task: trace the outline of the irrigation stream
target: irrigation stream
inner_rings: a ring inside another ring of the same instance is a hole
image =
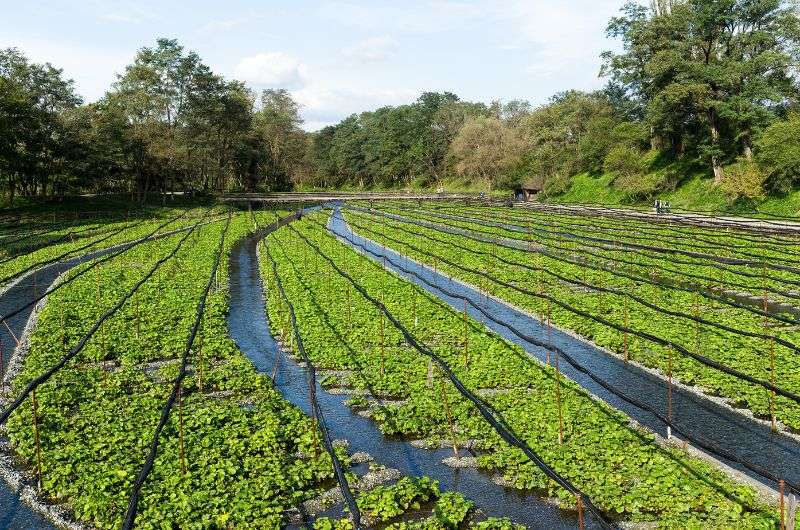
[[[573,528],[577,525],[574,516],[551,505],[536,496],[515,491],[494,484],[485,474],[473,469],[453,469],[440,462],[451,453],[449,449],[432,450],[418,449],[403,440],[384,437],[373,422],[354,413],[344,402],[348,396],[331,395],[319,388],[317,395],[333,437],[349,440],[351,451],[365,451],[374,457],[377,463],[394,468],[407,475],[427,475],[440,481],[443,488],[464,493],[487,515],[507,516],[532,528]],[[712,440],[719,445],[788,479],[800,482],[800,445],[785,436],[771,433],[768,427],[695,394],[676,388],[673,393],[673,415],[683,426]],[[271,373],[278,349],[267,322],[256,249],[263,232],[237,243],[232,252],[230,262],[230,296],[229,333],[260,372]],[[666,405],[666,383],[661,379],[614,357],[566,333],[552,330],[554,344],[571,352],[577,360],[613,384],[665,411]],[[507,322],[545,341],[548,331],[538,320],[499,301],[484,298],[475,290],[452,281],[404,256],[353,233],[337,208],[330,220],[329,229],[339,235],[345,235],[379,253],[452,292],[467,296]],[[50,286],[60,274],[74,266],[109,252],[105,250],[42,267],[0,295],[0,315],[9,312],[32,300]],[[28,507],[4,481],[0,481],[0,530],[55,529],[53,525]],[[280,361],[276,384],[286,398],[306,412],[310,412],[304,369],[285,355]],[[564,373],[596,395],[658,433],[665,434],[663,426],[657,419],[624,402],[565,365]],[[3,325],[0,331],[4,364],[8,363],[16,338],[21,335],[31,313],[30,308],[7,321],[11,332]],[[505,328],[489,323],[490,328],[521,346],[541,360],[546,358],[545,350],[522,341]],[[420,281],[395,270],[460,311],[463,303]],[[480,320],[480,313],[470,308],[470,315]]]
[[[0,296],[0,315],[5,315],[32,301],[43,294],[62,273],[77,265],[105,255],[112,250],[107,249],[47,265],[24,277]],[[0,479],[0,530],[26,530],[55,529],[54,525],[21,501],[19,493],[13,490],[4,480]],[[8,327],[4,324],[0,324],[0,341],[2,341],[3,363],[3,374],[5,372],[16,345],[16,339],[20,338],[35,306],[31,305],[23,311],[7,320]]]
[[[474,469],[453,469],[440,462],[452,454],[452,449],[429,450],[415,448],[406,441],[383,436],[373,421],[357,415],[344,403],[350,396],[332,395],[318,387],[317,396],[332,437],[348,440],[351,452],[366,451],[378,463],[412,476],[426,475],[439,481],[444,489],[461,492],[473,501],[486,515],[507,516],[531,528],[576,528],[577,522],[573,515],[549,504],[534,495],[517,492],[494,484],[488,476]],[[256,245],[260,238],[257,234],[246,239],[233,248],[229,270],[230,276],[230,294],[229,333],[239,347],[251,360],[260,372],[271,374],[278,346],[270,332],[269,324],[265,315],[265,307],[257,260]],[[309,414],[308,388],[304,369],[289,357],[281,356],[275,384],[285,398]]]
[[[745,460],[752,462],[787,480],[800,481],[800,443],[783,434],[773,433],[767,424],[754,421],[744,415],[680,387],[673,387],[672,411],[675,422],[688,431],[710,441]],[[568,352],[580,363],[615,387],[623,389],[628,394],[666,414],[667,404],[667,381],[562,331],[552,329],[552,343]],[[363,237],[352,231],[341,214],[336,208],[328,223],[329,230],[340,236],[345,236],[428,280],[452,293],[467,297],[497,318],[546,343],[548,339],[548,328],[540,320],[501,301],[486,297],[477,291],[434,271],[399,253]],[[625,402],[567,364],[562,362],[562,372],[592,393],[664,437],[667,433],[664,424],[652,415]],[[463,311],[463,300],[454,298],[410,275],[398,270],[387,261],[385,266],[436,296],[458,311]],[[547,357],[546,350],[522,340],[506,328],[488,321],[487,326],[500,335],[521,346],[544,363]],[[469,315],[478,320],[485,320],[477,310],[469,306]],[[732,462],[724,462],[754,478],[753,474]],[[383,261],[373,255],[367,254],[373,261]],[[776,484],[767,484],[774,489]]]
[[[137,244],[133,241],[96,251],[87,254],[46,265],[26,275],[0,295],[0,315],[8,314],[31,302],[46,292],[61,274],[78,265]],[[21,501],[19,492],[13,490],[8,483],[0,478],[0,530],[25,530],[56,529],[53,524]],[[0,325],[0,343],[2,347],[2,374],[6,371],[17,341],[22,335],[25,327],[36,305],[32,305],[6,321]],[[157,239],[190,229],[186,227],[155,234],[152,239]],[[0,436],[0,442],[5,441],[4,437]]]

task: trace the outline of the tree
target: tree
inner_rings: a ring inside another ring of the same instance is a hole
[[[602,93],[589,93],[570,91],[553,96],[548,104],[538,107],[522,120],[519,128],[527,146],[524,162],[527,172],[545,180],[549,178],[562,178],[583,171],[594,171],[602,166],[602,161],[610,146],[608,130],[616,124],[611,107]]]
[[[136,163],[136,188],[140,201],[145,200],[153,181],[165,192],[167,183],[175,178],[179,163],[178,131],[186,122],[192,103],[197,107],[198,99],[192,97],[194,91],[213,74],[194,52],[186,53],[175,39],[158,39],[156,47],[140,49],[131,65],[127,66],[125,72],[113,86],[113,96],[125,111],[128,121],[132,124],[134,136],[147,147],[147,155],[158,161],[160,172],[150,172],[142,159]]]
[[[15,48],[0,50],[0,125],[2,129],[0,136],[0,174],[5,180],[9,198],[12,203],[18,190],[25,195],[48,194],[55,186],[54,177],[59,173],[65,153],[65,131],[61,113],[80,104],[82,100],[75,94],[73,81],[62,78],[62,71],[47,63],[42,65],[29,62],[27,58]]]
[[[253,126],[256,137],[266,146],[267,154],[261,165],[261,171],[270,189],[288,189],[303,166],[306,146],[305,135],[301,128],[302,120],[299,113],[299,106],[285,89],[267,89],[261,93],[261,108],[255,113]]]
[[[789,192],[795,184],[800,183],[800,114],[792,113],[787,120],[776,121],[764,131],[757,145],[757,159],[759,164],[766,176],[765,186],[772,192],[781,194]]]
[[[673,153],[682,156],[688,139],[697,145],[697,154],[709,162],[717,183],[723,178],[722,164],[741,154],[749,160],[752,156],[751,146],[753,135],[775,117],[775,112],[787,99],[797,96],[790,69],[797,59],[800,40],[800,24],[789,3],[782,0],[687,0],[671,2],[664,0],[653,3],[650,10],[635,3],[625,4],[622,16],[612,19],[608,27],[608,35],[623,39],[623,54],[606,53],[603,73],[610,76],[616,84],[644,103],[651,130],[653,148],[662,148],[662,139],[668,138]]]
[[[469,120],[461,129],[450,147],[450,155],[454,161],[457,173],[463,176],[478,176],[488,184],[490,190],[496,185],[502,175],[519,162],[523,147],[523,143],[514,129],[504,125],[502,121],[493,117],[477,117]]]

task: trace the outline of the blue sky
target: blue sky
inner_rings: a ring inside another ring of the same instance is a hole
[[[100,98],[140,47],[153,45],[158,37],[176,38],[187,48],[196,51],[215,72],[245,81],[251,88],[282,87],[289,89],[301,104],[306,129],[314,130],[359,111],[409,102],[426,90],[449,90],[471,101],[526,99],[538,105],[555,92],[571,88],[594,89],[605,84],[598,76],[600,50],[618,47],[603,36],[608,19],[617,13],[624,0],[549,0],[465,1],[452,0],[348,1],[137,1],[86,0],[74,2],[35,0],[0,0],[0,47],[18,47],[36,62],[50,61],[76,82],[79,93],[89,102]]]

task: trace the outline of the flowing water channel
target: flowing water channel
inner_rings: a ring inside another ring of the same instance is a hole
[[[318,388],[317,395],[332,436],[350,441],[350,452],[366,451],[380,464],[394,468],[407,475],[427,475],[438,480],[443,488],[463,493],[488,515],[507,516],[532,528],[575,528],[575,517],[534,496],[495,485],[488,476],[474,469],[453,469],[441,463],[451,450],[428,450],[412,447],[407,441],[384,437],[373,422],[354,413],[344,403],[346,396],[332,395]],[[304,368],[281,353],[268,327],[255,247],[263,233],[244,239],[234,247],[230,260],[230,294],[229,333],[259,371],[271,374],[276,357],[280,358],[276,384],[286,398],[306,412],[310,412]],[[800,482],[800,444],[784,435],[772,433],[768,427],[687,390],[675,388],[673,392],[673,416],[681,426],[787,479]],[[662,410],[666,410],[666,384],[664,380],[572,336],[554,329],[551,334],[554,344],[570,352],[577,360],[610,383]],[[476,291],[354,233],[336,209],[330,220],[328,229],[341,236],[346,235],[379,255],[385,252],[386,257],[448,291],[468,297],[496,316],[540,340],[546,340],[547,329],[539,320],[500,301],[483,297]],[[61,273],[78,264],[103,255],[107,250],[43,267],[0,295],[0,314],[5,314],[32,300],[52,283]],[[0,480],[0,530],[54,529],[53,525],[20,501],[18,494]],[[594,394],[660,434],[665,434],[664,426],[658,419],[621,400],[566,364],[562,372]],[[3,326],[0,331],[6,365],[16,338],[20,336],[31,313],[32,307],[8,321],[10,330]],[[463,307],[463,301],[396,269],[388,261],[386,266],[435,295],[459,312]],[[488,321],[487,326],[543,361],[546,351],[519,338],[503,327]],[[470,307],[470,315],[480,320],[481,314]]]
[[[478,508],[488,515],[506,516],[531,528],[576,528],[576,517],[535,496],[508,489],[491,482],[490,477],[474,469],[453,469],[440,462],[453,453],[451,449],[429,450],[412,447],[407,441],[383,437],[374,422],[355,414],[344,402],[349,396],[332,395],[318,387],[317,396],[332,437],[348,440],[351,452],[364,451],[372,455],[377,463],[399,470],[402,474],[415,476],[426,475],[439,481],[443,489],[460,492],[475,502]],[[271,374],[277,353],[281,356],[275,384],[285,397],[309,415],[308,389],[305,370],[289,357],[283,356],[270,332],[257,262],[256,247],[259,236],[252,236],[233,248],[230,265],[230,294],[229,333],[239,347],[251,360],[260,372]]]
[[[712,442],[718,446],[787,480],[800,482],[800,443],[786,435],[772,432],[768,424],[756,421],[684,388],[673,387],[672,412],[675,423],[688,432]],[[402,272],[387,261],[386,267],[425,289],[459,311],[463,310],[463,300],[451,297],[436,286],[455,294],[467,297],[498,319],[545,343],[549,340],[547,326],[538,319],[499,300],[487,298],[474,289],[457,282],[394,251],[359,235],[345,221],[340,210],[336,209],[330,219],[328,226],[333,233],[349,238],[378,255],[366,254],[377,262],[384,255],[402,267],[417,274],[435,285],[429,285],[410,274]],[[552,328],[552,343],[571,354],[578,362],[615,387],[622,389],[629,395],[652,406],[666,416],[667,405],[667,381],[571,335]],[[666,436],[666,426],[654,416],[624,401],[566,363],[562,363],[562,372],[595,395],[661,435]],[[498,334],[519,345],[542,362],[547,359],[547,351],[516,336],[508,329],[488,320],[486,325]],[[485,320],[475,308],[469,306],[468,313],[477,320]],[[732,462],[724,462],[756,479],[756,475]],[[773,483],[767,483],[772,489],[777,486]]]

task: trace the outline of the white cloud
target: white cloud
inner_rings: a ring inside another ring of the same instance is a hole
[[[134,2],[118,2],[106,0],[95,0],[87,4],[90,8],[101,20],[123,24],[136,24],[157,18],[155,8],[144,3]]]
[[[515,28],[520,38],[534,47],[531,56],[532,62],[526,70],[530,73],[543,76],[573,78],[577,76],[585,77],[586,72],[597,73],[600,65],[599,53],[610,46],[603,32],[606,21],[617,13],[620,6],[619,0],[582,0],[569,4],[554,2],[532,2],[520,0],[506,6],[505,12],[498,12],[497,17],[505,17],[510,25]]]
[[[234,70],[234,77],[253,85],[262,87],[266,86],[276,88],[300,88],[306,85],[307,81],[306,66],[295,58],[283,52],[267,52],[244,58],[238,63]]]
[[[131,16],[120,13],[110,13],[101,15],[101,19],[113,22],[128,23],[135,23],[139,22],[139,19]]]
[[[38,63],[48,62],[57,68],[63,69],[63,78],[74,79],[76,91],[88,102],[93,102],[102,97],[116,79],[116,74],[124,72],[125,66],[131,62],[134,52],[123,51],[108,47],[102,48],[76,43],[68,43],[52,41],[40,38],[32,39],[23,38],[7,40],[0,36],[0,48],[11,46],[20,48],[31,61]]]
[[[352,114],[376,109],[383,106],[404,104],[413,101],[419,94],[419,90],[369,90],[341,86],[331,88],[318,84],[314,84],[292,93],[297,102],[301,104],[306,130],[315,130],[337,122]]]
[[[387,36],[379,36],[366,39],[359,42],[355,45],[342,50],[343,55],[347,58],[361,63],[378,62],[382,61],[395,54],[398,47],[397,41],[391,37]]]

